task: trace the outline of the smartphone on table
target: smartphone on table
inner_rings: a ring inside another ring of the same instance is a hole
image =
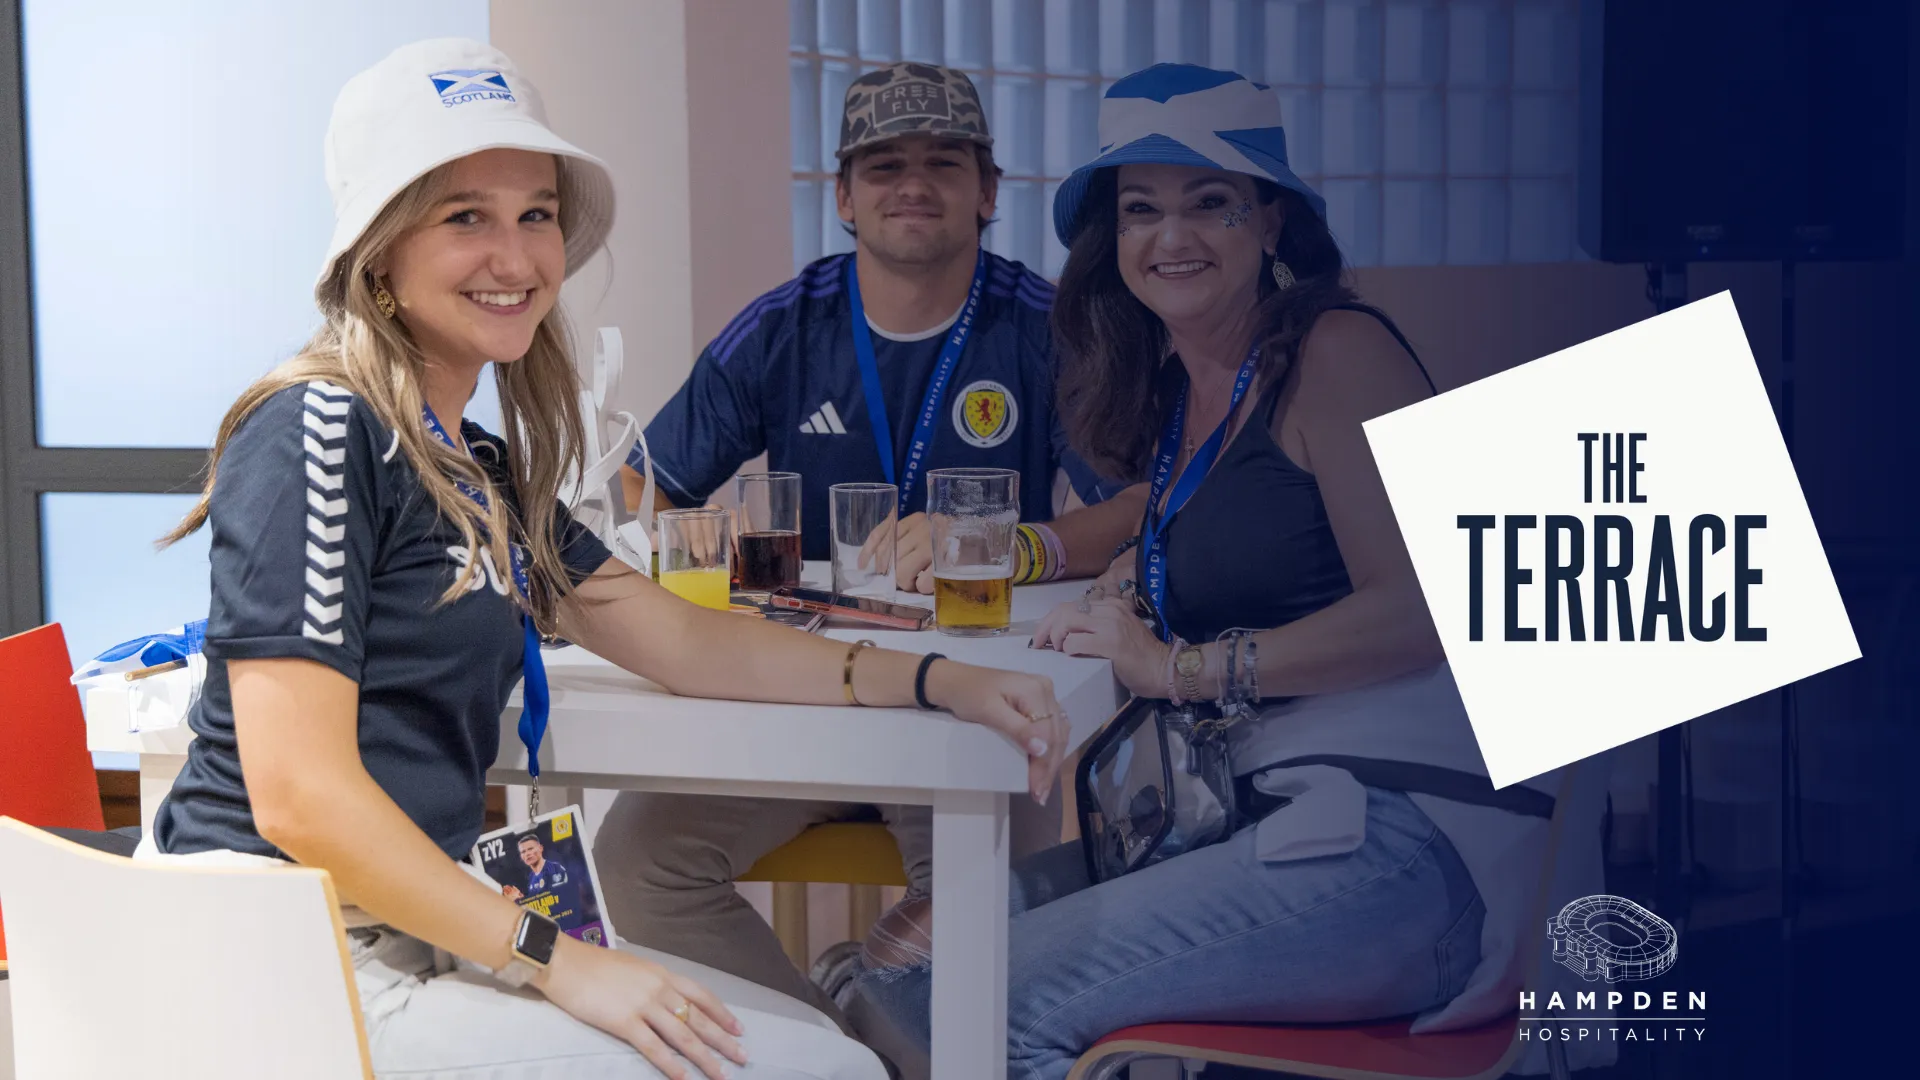
[[[769,603],[774,609],[825,614],[830,619],[839,619],[875,628],[911,631],[925,630],[931,625],[934,615],[930,609],[894,603],[871,597],[843,595],[817,589],[788,586],[769,593]]]

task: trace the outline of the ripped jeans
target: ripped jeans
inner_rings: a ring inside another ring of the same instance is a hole
[[[1060,846],[1014,866],[1009,937],[1008,1048],[1010,1080],[1063,1080],[1083,1050],[1115,1029],[1153,1021],[1342,1022],[1418,1013],[1460,993],[1479,960],[1484,905],[1452,843],[1405,794],[1368,788],[1366,839],[1348,854],[1264,864],[1255,855],[1252,825],[1224,841],[1091,888],[1078,844]],[[870,969],[860,977],[860,994],[909,1038],[930,1045],[930,965]]]

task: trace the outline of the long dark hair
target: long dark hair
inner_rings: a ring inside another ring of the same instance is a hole
[[[1053,301],[1051,323],[1058,366],[1058,395],[1064,424],[1073,449],[1104,476],[1134,482],[1146,478],[1163,414],[1161,367],[1168,357],[1169,336],[1164,323],[1133,295],[1120,275],[1117,262],[1117,169],[1108,168],[1095,173],[1082,204],[1083,210]],[[1262,178],[1255,181],[1262,205],[1280,201],[1285,216],[1276,257],[1293,271],[1297,283],[1283,293],[1274,286],[1270,260],[1263,261],[1254,337],[1262,345],[1257,371],[1262,386],[1271,386],[1286,377],[1300,344],[1319,315],[1331,307],[1356,301],[1356,294],[1345,284],[1343,258],[1325,223],[1298,194]]]

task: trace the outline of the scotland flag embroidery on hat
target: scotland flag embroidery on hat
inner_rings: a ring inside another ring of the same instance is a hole
[[[335,228],[314,291],[322,310],[338,305],[345,286],[341,268],[346,256],[384,207],[409,185],[437,167],[488,149],[516,149],[554,155],[556,161],[568,276],[600,250],[613,222],[615,189],[605,163],[560,138],[547,125],[541,96],[504,53],[486,43],[465,39],[435,39],[404,45],[348,81],[335,101],[324,144],[324,164],[335,211]]]
[[[459,69],[431,73],[429,77],[439,94],[443,106],[448,107],[474,100],[492,100],[515,101],[509,84],[501,71],[476,69]]]
[[[1125,164],[1162,163],[1214,168],[1267,179],[1299,194],[1317,216],[1325,217],[1324,199],[1295,175],[1288,165],[1279,101],[1270,88],[1235,73],[1186,64],[1158,64],[1119,80],[1104,94],[1099,115],[1100,155],[1078,169],[1057,190],[1054,203],[1055,231],[1062,244],[1070,246],[1079,223],[1088,185],[1097,170]]]

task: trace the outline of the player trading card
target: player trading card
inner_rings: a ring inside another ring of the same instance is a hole
[[[580,834],[581,808],[576,804],[542,815],[525,826],[504,828],[479,837],[469,859],[495,883],[506,897],[555,921],[565,933],[591,944],[611,948],[614,931],[602,908],[602,895],[589,851]]]

